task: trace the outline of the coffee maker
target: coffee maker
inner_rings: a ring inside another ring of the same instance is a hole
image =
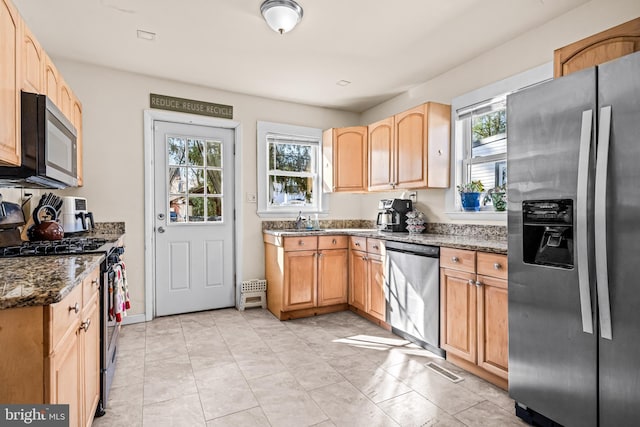
[[[407,232],[407,213],[413,209],[412,202],[410,199],[383,199],[379,201],[378,208],[379,211],[377,217],[376,223],[377,227],[380,231],[395,232]]]

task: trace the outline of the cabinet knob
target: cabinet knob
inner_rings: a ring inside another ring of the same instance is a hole
[[[378,250],[379,249],[378,245],[373,245],[373,249]]]
[[[303,240],[299,240],[299,243],[297,243],[301,246],[304,246],[304,241]]]
[[[480,281],[475,281],[475,285],[478,287],[482,286],[482,282]]]
[[[496,262],[495,264],[494,262],[494,269],[498,270],[502,268],[501,264]]]
[[[79,304],[77,301],[74,306],[69,306],[68,310],[71,311],[73,311],[77,314],[79,311]]]
[[[360,247],[361,246],[359,242],[355,242],[355,246]]]
[[[98,279],[93,279],[91,282],[92,285],[97,285],[98,283]]]
[[[472,286],[475,285],[475,281],[471,279],[468,280],[468,285]]]
[[[459,262],[459,258],[455,256],[454,255],[451,259],[451,260],[453,263],[457,263]]]
[[[438,156],[442,156],[442,154],[443,154],[441,149],[440,148],[437,152]]]
[[[91,323],[91,319],[87,319],[87,320],[81,323],[80,328],[81,329],[83,329],[86,333]]]
[[[337,240],[335,238],[332,240],[332,244],[335,245],[337,244]]]

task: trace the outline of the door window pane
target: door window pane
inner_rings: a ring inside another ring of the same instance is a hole
[[[222,222],[223,185],[223,172],[222,163],[223,148],[222,141],[175,136],[167,137],[167,165],[168,175],[167,198],[169,205],[169,223],[207,222]]]

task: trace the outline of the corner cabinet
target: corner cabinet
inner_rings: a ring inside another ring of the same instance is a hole
[[[384,288],[384,245],[381,240],[363,237],[350,236],[349,271],[349,305],[353,311],[382,326],[386,320],[386,304]]]
[[[7,0],[0,0],[0,164],[5,165],[16,166],[21,164],[20,135],[21,130],[20,109],[21,68],[21,28],[23,24],[15,7]]]
[[[640,17],[632,20],[558,49],[554,51],[554,78],[562,77],[571,73],[603,63],[640,50]]]
[[[507,256],[503,255],[447,248],[441,248],[440,262],[441,270],[440,286],[441,310],[441,346],[447,353],[447,360],[505,389],[507,388],[508,372],[508,313]]]
[[[93,271],[60,302],[46,306],[33,306],[0,310],[0,324],[12,326],[8,328],[0,328],[0,344],[4,363],[0,371],[0,402],[15,404],[69,404],[69,426],[91,426],[98,403],[100,386],[99,297],[99,266]]]
[[[343,310],[347,309],[348,262],[348,237],[343,235],[301,236],[276,236],[264,233],[265,253],[265,267],[267,283],[267,309],[280,320],[292,319]]]
[[[367,126],[356,126],[355,127],[337,128],[328,129],[323,132],[323,188],[325,192],[367,192]]]
[[[375,123],[369,126],[369,153],[368,160],[370,172],[368,186],[369,191],[385,191],[398,189],[445,188],[449,187],[450,133],[450,106],[429,102]]]

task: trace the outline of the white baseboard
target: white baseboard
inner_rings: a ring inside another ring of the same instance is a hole
[[[122,325],[134,324],[137,323],[142,323],[146,321],[145,314],[138,314],[136,315],[128,315],[123,318]]]

